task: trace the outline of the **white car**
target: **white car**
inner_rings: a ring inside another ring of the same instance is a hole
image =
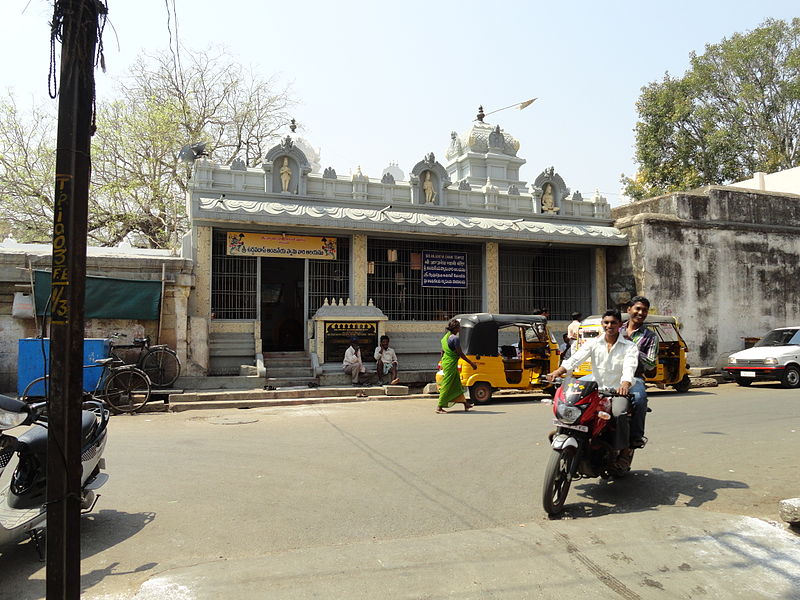
[[[772,330],[752,347],[735,353],[729,357],[727,366],[723,369],[733,376],[738,385],[747,386],[756,380],[768,380],[779,381],[784,388],[795,388],[800,387],[800,325]]]

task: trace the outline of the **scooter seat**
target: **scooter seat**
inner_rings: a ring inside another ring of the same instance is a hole
[[[24,444],[33,454],[46,453],[47,446],[48,432],[47,428],[38,425],[34,425],[27,431],[18,437],[19,444]],[[93,412],[87,411],[82,411],[81,425],[82,435],[82,443],[87,442],[90,438],[96,424],[96,416]]]

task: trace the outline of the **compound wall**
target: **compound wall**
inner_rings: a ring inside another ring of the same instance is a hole
[[[722,366],[730,353],[743,348],[743,337],[761,337],[772,328],[800,324],[800,197],[724,187],[711,187],[691,192],[674,194],[636,202],[614,209],[615,226],[629,238],[629,247],[608,249],[609,303],[614,305],[626,302],[634,292],[651,298],[653,312],[678,316],[683,324],[682,332],[690,347],[689,361],[694,366]]]

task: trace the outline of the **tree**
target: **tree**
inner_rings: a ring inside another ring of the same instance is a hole
[[[20,242],[44,242],[50,240],[53,221],[53,193],[55,166],[55,115],[45,107],[33,107],[29,114],[20,112],[13,96],[9,93],[6,99],[0,102],[0,207],[4,216],[0,224],[0,236],[12,235]]]
[[[789,22],[769,19],[751,32],[739,33],[714,45],[707,45],[702,55],[691,54],[690,69],[680,78],[666,77],[644,87],[637,103],[639,118],[635,128],[637,172],[633,178],[622,176],[626,194],[636,199],[704,185],[728,183],[747,178],[757,171],[770,172],[800,165],[800,19],[796,18]]]
[[[239,156],[250,166],[257,166],[289,120],[288,109],[293,103],[289,90],[244,70],[221,50],[194,53],[186,50],[176,57],[169,52],[140,56],[131,68],[129,76],[118,82],[117,99],[97,105],[97,130],[92,143],[92,187],[90,192],[89,243],[114,246],[126,239],[137,247],[176,248],[189,225],[184,203],[191,169],[176,158],[180,148],[190,142],[205,141],[215,161],[226,165]],[[54,124],[51,118],[37,117],[40,129],[35,145],[24,137],[27,121],[14,109],[10,114],[16,119],[0,124],[3,157],[8,153],[11,159],[0,162],[0,207],[13,214],[10,230],[18,240],[48,240],[52,216],[52,162],[46,163],[45,156],[52,155]],[[37,187],[29,172],[44,171],[46,184]],[[7,193],[5,181],[17,181],[13,194]],[[14,106],[13,102],[0,107],[5,116]],[[49,222],[40,215],[50,215]]]

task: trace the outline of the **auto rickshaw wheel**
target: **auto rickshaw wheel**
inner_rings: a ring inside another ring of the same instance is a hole
[[[674,388],[677,392],[682,393],[688,392],[691,386],[691,381],[689,375],[685,374],[683,378],[677,383],[673,385]]]
[[[485,404],[491,402],[493,389],[487,382],[479,382],[469,387],[470,400],[477,404]]]
[[[738,385],[743,387],[747,387],[751,385],[753,381],[754,380],[738,377],[736,377],[735,380]]]

